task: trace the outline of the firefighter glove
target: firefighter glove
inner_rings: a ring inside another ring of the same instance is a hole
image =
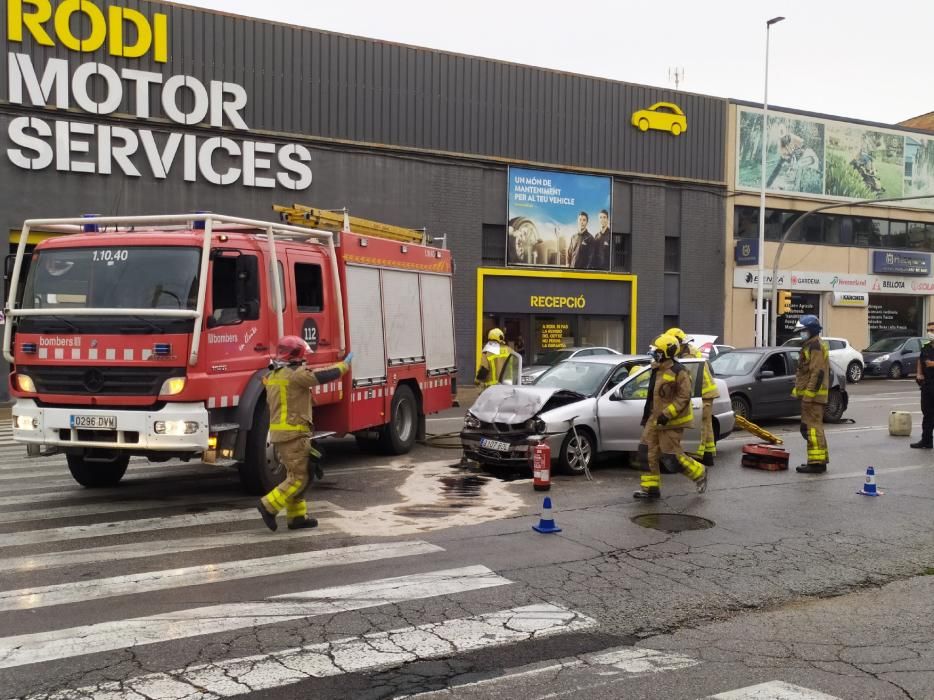
[[[663,414],[657,417],[656,421],[657,425],[664,426],[669,422],[669,418],[667,415]]]

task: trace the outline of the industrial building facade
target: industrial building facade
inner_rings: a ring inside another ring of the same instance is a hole
[[[513,343],[521,336],[527,360],[560,344],[607,343],[625,351],[644,350],[656,331],[674,323],[696,332],[721,334],[724,299],[727,102],[723,100],[300,28],[158,2],[98,0],[3,0],[4,44],[0,54],[1,224],[13,241],[24,219],[93,214],[143,214],[208,211],[260,218],[273,217],[272,204],[302,203],[324,208],[347,208],[352,215],[420,229],[453,250],[455,261],[455,321],[461,382],[471,381],[482,331],[493,324],[505,325]]]

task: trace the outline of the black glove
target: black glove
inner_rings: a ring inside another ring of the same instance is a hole
[[[640,422],[640,427],[645,427],[647,421],[644,417]]]
[[[657,425],[664,426],[669,422],[669,418],[667,415],[663,414],[657,417],[656,421]]]

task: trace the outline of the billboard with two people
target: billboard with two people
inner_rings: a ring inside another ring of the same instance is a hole
[[[612,178],[510,167],[508,174],[508,209],[507,264],[601,271],[610,271],[612,243],[611,220]]]

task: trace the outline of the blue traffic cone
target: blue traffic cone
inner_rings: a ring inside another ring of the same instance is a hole
[[[872,466],[867,467],[865,482],[861,489],[856,493],[858,494],[868,496],[877,496],[882,495],[882,492],[877,490],[877,487],[875,481],[875,472]]]
[[[532,526],[534,531],[545,534],[561,532],[561,528],[558,528],[551,514],[552,504],[550,497],[544,497],[543,508],[541,515],[539,525]]]

